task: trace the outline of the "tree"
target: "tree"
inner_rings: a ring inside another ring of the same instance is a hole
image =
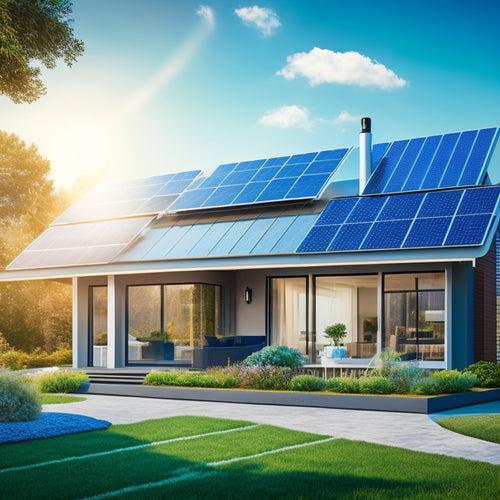
[[[5,94],[16,103],[25,102],[33,102],[47,91],[40,77],[41,70],[36,64],[44,66],[49,69],[53,69],[56,65],[57,60],[61,59],[70,67],[83,52],[84,46],[82,41],[73,37],[73,28],[69,25],[73,20],[69,17],[72,13],[72,0],[0,0],[0,94]]]
[[[4,267],[41,233],[47,228],[49,224],[66,206],[69,201],[67,197],[61,198],[55,193],[52,181],[49,179],[50,163],[38,154],[36,146],[28,146],[15,135],[0,131],[0,268]],[[36,282],[0,283],[0,329],[6,341],[13,347],[29,351],[41,346],[50,352],[57,348],[58,344],[70,342],[71,336],[71,288],[60,283],[40,281]]]

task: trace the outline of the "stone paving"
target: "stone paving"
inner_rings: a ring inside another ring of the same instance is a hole
[[[496,464],[500,464],[500,445],[454,433],[443,428],[433,421],[429,416],[422,414],[316,408],[247,404],[189,401],[87,394],[84,402],[44,406],[44,411],[52,411],[79,414],[109,421],[114,424],[130,423],[150,419],[183,415],[195,415],[244,420],[353,440],[357,440],[404,448],[412,450],[464,458]]]

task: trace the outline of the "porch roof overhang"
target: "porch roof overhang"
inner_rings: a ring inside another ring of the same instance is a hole
[[[476,260],[486,254],[491,244],[493,236],[490,236],[486,244],[481,247],[406,250],[324,253],[235,256],[216,258],[181,258],[169,260],[157,260],[134,262],[116,262],[104,264],[83,266],[73,266],[4,271],[0,273],[0,282],[24,281],[50,279],[58,280],[79,277],[88,277],[194,271],[227,271],[251,269],[268,269],[353,266],[370,266],[400,264],[416,264],[462,262],[471,262],[474,266]]]

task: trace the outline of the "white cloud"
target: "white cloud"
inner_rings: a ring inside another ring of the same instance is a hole
[[[383,65],[357,52],[348,52],[342,53],[316,47],[309,52],[297,53],[287,57],[287,65],[276,73],[287,79],[293,79],[297,76],[303,76],[308,79],[311,86],[317,85],[321,83],[336,83],[348,85],[375,86],[385,89],[399,88],[404,86],[408,83],[397,76],[394,72]]]
[[[264,36],[270,36],[275,29],[282,25],[277,15],[273,10],[255,5],[252,7],[245,7],[235,10],[236,15],[242,19],[244,23],[250,26],[254,25]]]
[[[196,14],[203,18],[206,22],[210,29],[214,29],[215,27],[215,17],[213,9],[211,7],[204,5],[200,5],[199,9],[196,12]]]
[[[310,126],[309,117],[309,111],[307,108],[295,105],[285,106],[271,110],[267,110],[261,118],[260,117],[259,123],[264,125],[285,128],[289,128],[294,126],[298,126],[306,128]]]
[[[335,118],[334,123],[339,124],[345,123],[348,122],[358,122],[360,121],[362,117],[360,116],[352,116],[348,111],[344,110],[339,113],[339,114],[337,118]]]

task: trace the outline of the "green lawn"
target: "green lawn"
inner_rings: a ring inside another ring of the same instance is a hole
[[[490,415],[479,415],[465,416],[449,417],[436,420],[438,424],[452,431],[469,436],[500,444],[500,415],[496,414],[492,414]]]
[[[42,394],[40,399],[42,404],[59,404],[77,402],[85,401],[87,399],[84,397],[72,396],[64,394],[52,394],[46,393],[48,394]]]
[[[116,425],[105,430],[4,445],[0,446],[0,498],[82,498],[87,497],[144,499],[148,498],[197,499],[375,499],[495,499],[499,496],[494,478],[500,473],[500,466],[360,442],[351,441],[245,422],[203,417],[174,417],[126,425]]]

